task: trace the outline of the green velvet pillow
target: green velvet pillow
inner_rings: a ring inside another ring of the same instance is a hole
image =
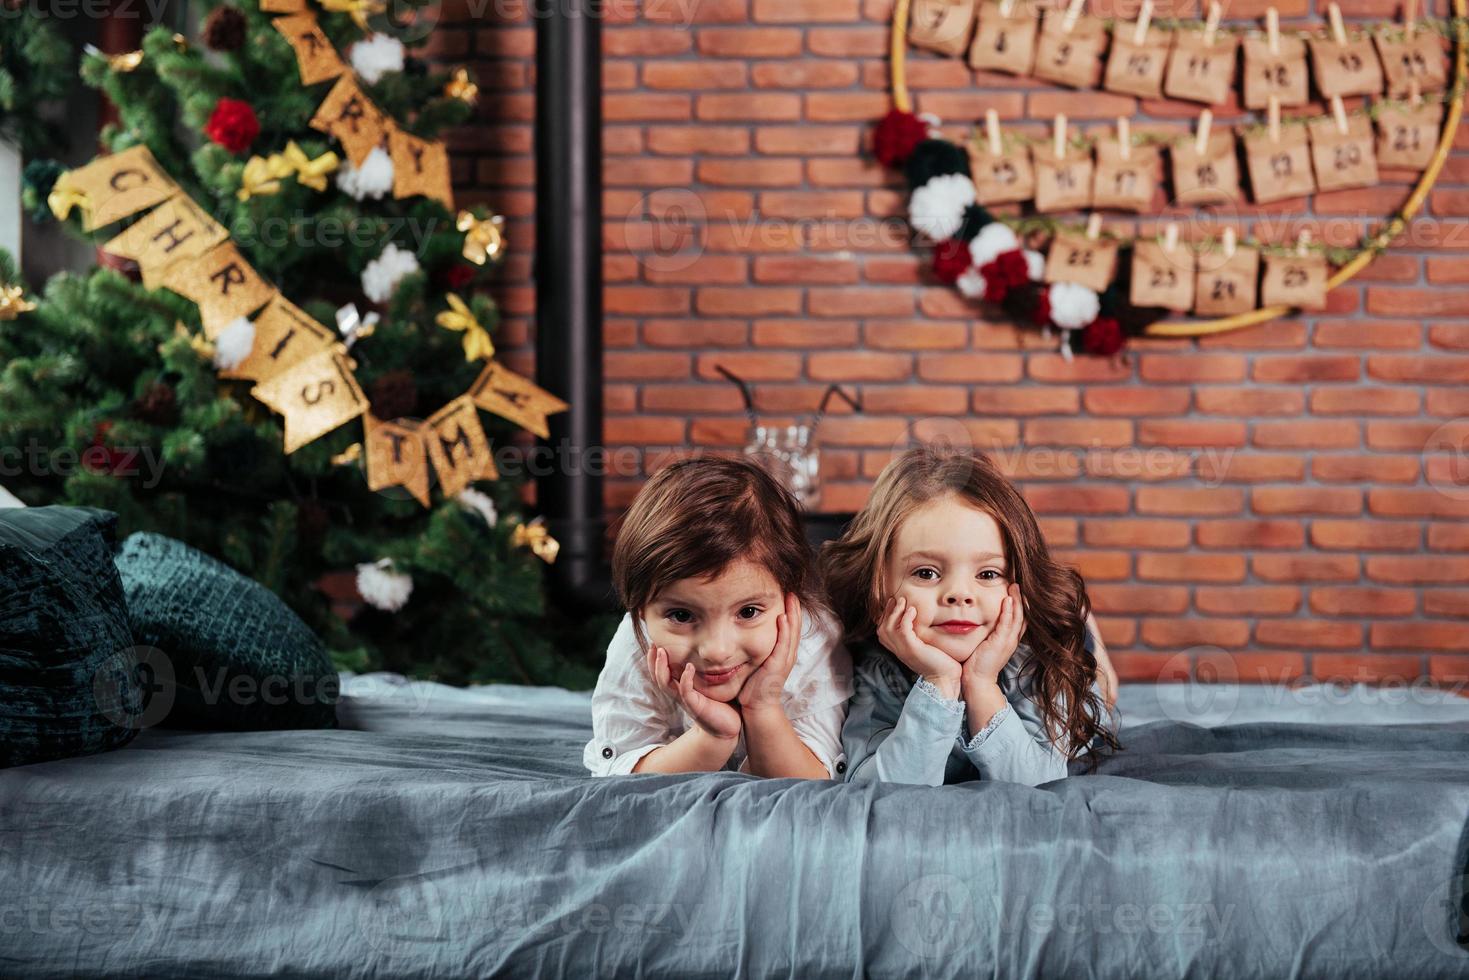
[[[321,641],[274,593],[217,560],[175,540],[148,532],[129,536],[114,559],[125,589],[134,638],[139,645],[156,648],[154,676],[172,703],[164,724],[182,728],[240,729],[334,728],[340,680]]]
[[[100,752],[123,746],[134,737],[145,697],[132,657],[133,642],[122,587],[112,560],[118,515],[91,507],[0,508],[0,768]]]

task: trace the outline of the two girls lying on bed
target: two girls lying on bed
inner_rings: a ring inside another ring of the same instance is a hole
[[[879,476],[869,501],[840,540],[825,545],[818,577],[794,499],[761,468],[745,460],[698,458],[672,464],[647,481],[624,518],[613,554],[614,585],[626,610],[592,697],[593,735],[583,761],[594,775],[734,769],[764,776],[877,780],[935,785],[978,778],[1037,784],[1066,776],[1068,761],[1118,746],[1107,716],[1116,680],[1094,627],[1081,576],[1051,559],[1032,512],[1016,490],[983,455],[919,447],[896,458]]]

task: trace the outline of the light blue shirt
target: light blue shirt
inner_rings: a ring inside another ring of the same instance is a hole
[[[969,732],[964,700],[944,698],[939,689],[922,678],[911,680],[898,660],[874,641],[864,646],[854,658],[855,677],[854,694],[842,732],[843,748],[848,760],[847,780],[896,782],[934,786],[978,779],[1009,781],[1034,786],[1068,776],[1068,757],[1049,740],[1038,708],[1019,674],[1031,655],[1027,644],[1020,644],[997,680],[1009,704],[999,710],[981,732]],[[1095,649],[1088,630],[1086,648]],[[1101,698],[1100,687],[1094,682],[1093,691]]]

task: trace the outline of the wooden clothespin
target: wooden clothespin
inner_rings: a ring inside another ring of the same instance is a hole
[[[1212,111],[1207,108],[1201,111],[1195,143],[1196,154],[1202,155],[1207,147],[1212,123]]]
[[[1174,251],[1178,244],[1179,234],[1178,226],[1173,222],[1169,222],[1165,226],[1162,246],[1165,252],[1170,253]]]
[[[1333,1],[1328,7],[1328,13],[1332,35],[1335,42],[1344,45],[1348,42],[1339,5]]]
[[[1065,155],[1067,124],[1066,116],[1062,114],[1056,114],[1054,124],[1054,155],[1057,160],[1063,159]]]
[[[1414,35],[1416,30],[1416,5],[1415,0],[1405,0],[1404,5],[1404,26],[1406,37],[1411,40]]]
[[[1312,236],[1310,231],[1306,229],[1302,229],[1297,236],[1296,256],[1300,257],[1304,257],[1312,240]]]
[[[1268,131],[1271,143],[1280,143],[1281,131],[1280,102],[1277,95],[1271,94],[1268,99]]]
[[[1422,102],[1422,95],[1420,85],[1416,77],[1410,79],[1409,84],[1409,103],[1415,109],[1421,106]]]
[[[1117,134],[1120,158],[1125,161],[1130,159],[1131,148],[1130,129],[1130,124],[1127,117],[1118,117],[1117,124]]]
[[[1279,13],[1273,6],[1267,9],[1266,21],[1267,25],[1267,34],[1269,50],[1272,55],[1280,55]]]
[[[1086,229],[1086,238],[1094,241],[1098,239],[1101,231],[1102,221],[1102,217],[1099,213],[1093,212],[1089,217]]]
[[[1001,17],[1006,18],[1010,17],[1014,7],[1015,0],[1000,0],[999,10]]]
[[[1145,39],[1153,11],[1153,5],[1152,0],[1143,0],[1134,31],[1132,43],[1137,46],[1142,45]]]
[[[1334,95],[1331,100],[1332,113],[1339,131],[1342,135],[1347,135],[1349,131],[1349,125],[1347,115],[1341,95]]]
[[[1075,25],[1081,14],[1085,0],[1070,0],[1069,4],[1061,24],[1063,32],[1069,33],[1074,29]]]
[[[1223,249],[1226,260],[1232,257],[1236,250],[1237,246],[1237,235],[1236,230],[1232,227],[1226,227],[1223,233]]]
[[[1222,9],[1220,3],[1211,1],[1209,8],[1203,36],[1203,42],[1206,47],[1212,47],[1222,16]]]
[[[1002,153],[1002,146],[998,114],[996,110],[992,108],[986,111],[985,123],[988,143],[991,155],[998,156]]]

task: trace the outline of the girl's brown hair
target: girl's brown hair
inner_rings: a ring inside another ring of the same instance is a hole
[[[1091,742],[1099,736],[1112,749],[1121,748],[1109,726],[1103,722],[1107,709],[1091,688],[1098,672],[1095,656],[1085,648],[1086,622],[1090,607],[1082,576],[1052,558],[1029,504],[990,460],[982,454],[923,445],[908,450],[888,464],[877,479],[866,507],[857,515],[841,538],[824,546],[820,562],[832,608],[841,621],[846,642],[859,643],[871,637],[886,601],[885,566],[900,526],[920,506],[951,494],[994,517],[1003,538],[1010,581],[1018,585],[1024,600],[1025,620],[1022,640],[1033,653],[1022,670],[1053,743],[1066,746],[1071,759],[1086,753],[1096,765]]]
[[[612,558],[612,580],[620,602],[633,616],[638,642],[646,649],[639,613],[674,582],[688,578],[714,578],[733,562],[742,558],[767,570],[785,593],[794,593],[807,611],[829,608],[818,585],[814,558],[803,527],[800,506],[786,488],[752,460],[709,456],[678,460],[659,471],[642,487],[620,523]]]

